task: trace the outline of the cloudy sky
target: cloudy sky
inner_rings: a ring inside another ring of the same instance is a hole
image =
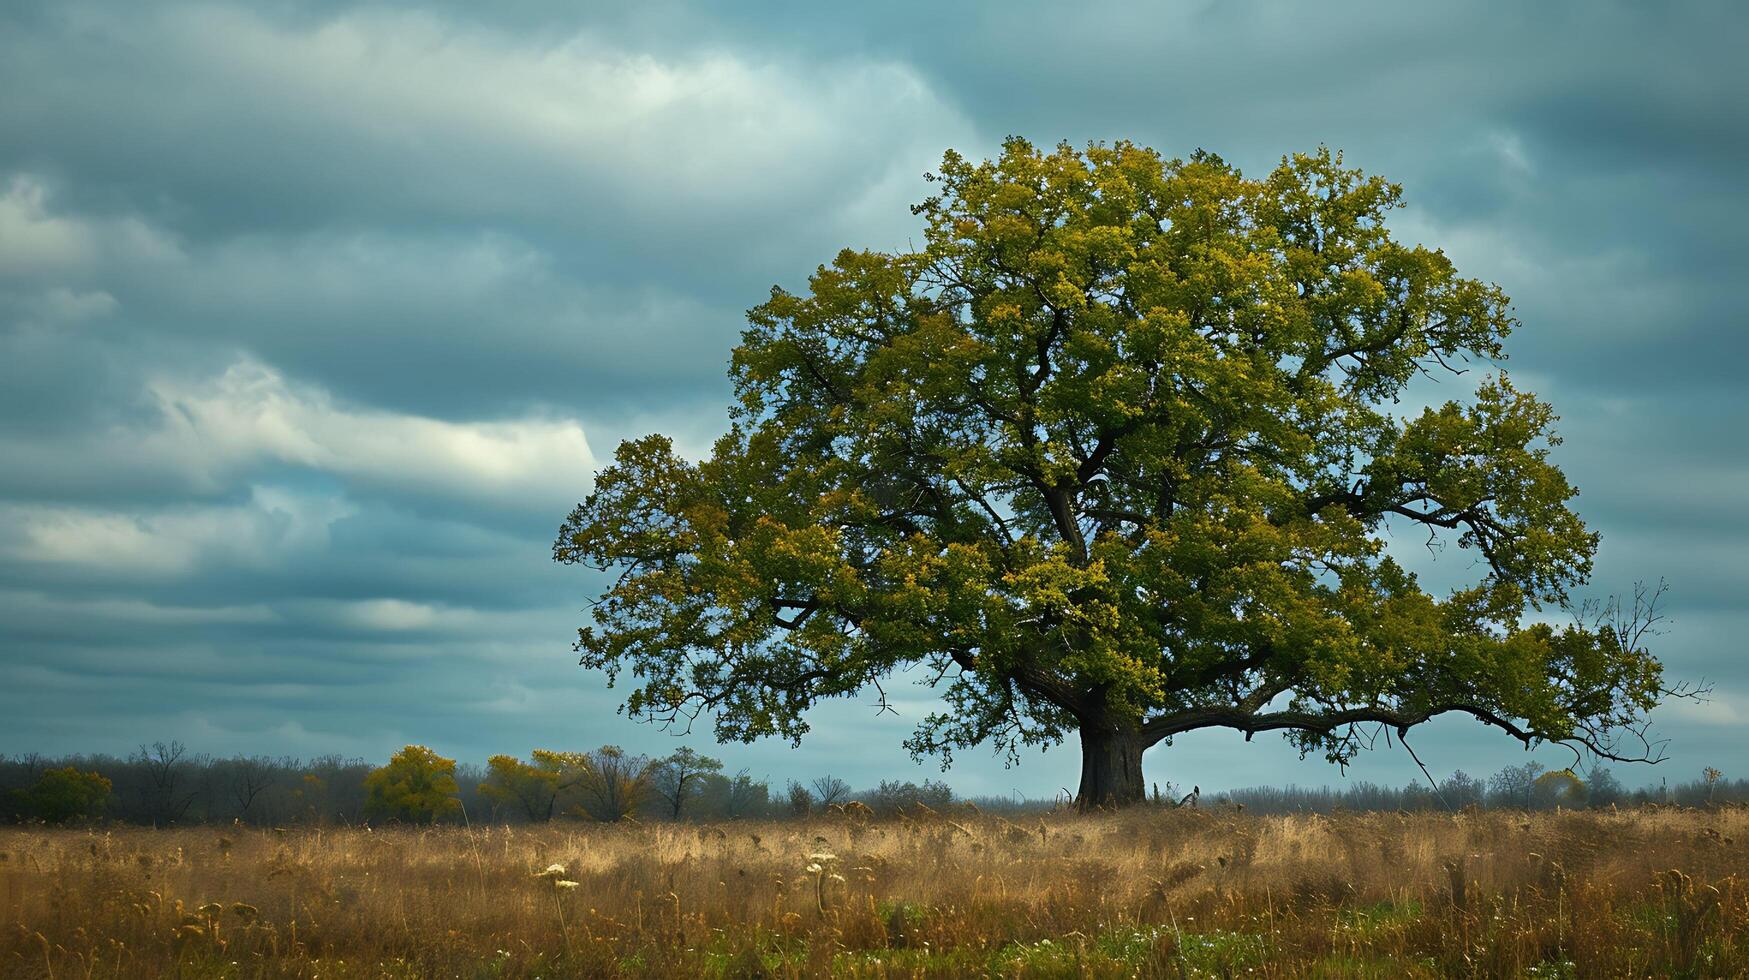
[[[476,762],[492,752],[618,744],[667,752],[675,740],[614,715],[615,696],[568,649],[594,578],[549,562],[553,531],[620,439],[664,430],[695,451],[724,425],[725,365],[745,310],[844,247],[901,248],[917,231],[908,209],[945,148],[989,156],[1008,133],[1043,142],[1130,139],[1178,156],[1206,146],[1254,173],[1323,142],[1406,186],[1398,237],[1444,247],[1465,273],[1500,283],[1525,324],[1511,342],[1513,377],[1553,402],[1564,418],[1559,459],[1582,490],[1580,513],[1604,534],[1595,594],[1667,578],[1671,624],[1659,644],[1673,677],[1713,681],[1713,700],[1659,711],[1671,762],[1622,775],[1631,783],[1695,778],[1704,763],[1749,776],[1749,520],[1749,385],[1744,379],[1749,75],[1738,65],[1749,17],[1739,4],[1537,3],[1301,3],[831,4],[321,3],[199,4],[17,0],[0,11],[0,753],[128,750],[140,741],[179,738],[197,751],[381,756],[412,740]],[[857,703],[820,710],[805,745],[695,746],[777,779],[832,771],[857,784],[925,776],[898,745],[928,706],[927,690],[897,688],[898,719]],[[1149,753],[1148,776],[1211,787],[1342,778],[1275,742],[1206,734]],[[1076,779],[1073,745],[1006,770],[993,758],[967,753],[947,777],[965,792],[1048,794]],[[1422,734],[1417,749],[1435,772],[1485,772],[1523,757],[1510,740],[1457,721]],[[1347,777],[1406,782],[1415,771],[1401,750],[1379,750]],[[1469,570],[1456,554],[1410,556],[1436,578]]]

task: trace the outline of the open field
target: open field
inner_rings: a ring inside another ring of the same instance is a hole
[[[531,828],[350,829],[0,830],[1,973],[24,977],[1004,976],[1749,976],[1749,807],[1708,810],[1251,817],[1245,814],[1144,810],[1115,815],[1050,815],[1017,822],[964,812],[869,824],[839,817],[784,823],[607,825],[560,824]]]

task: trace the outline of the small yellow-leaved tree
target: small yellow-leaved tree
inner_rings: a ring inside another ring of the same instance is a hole
[[[366,814],[374,818],[409,822],[430,823],[460,811],[459,789],[454,776],[456,763],[423,746],[409,745],[394,755],[386,766],[374,770],[364,779],[367,795]]]
[[[586,778],[590,772],[587,754],[536,749],[531,754],[531,762],[525,762],[508,755],[492,756],[488,762],[488,775],[480,787],[482,794],[498,805],[521,811],[530,822],[544,822],[553,818],[560,796]]]

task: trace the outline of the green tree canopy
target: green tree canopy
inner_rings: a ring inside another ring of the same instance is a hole
[[[95,819],[101,816],[112,800],[112,784],[110,779],[96,772],[81,771],[72,766],[46,770],[21,796],[27,812],[48,823],[62,823]]]
[[[1393,241],[1384,221],[1402,192],[1325,151],[1292,157],[1259,180],[1204,152],[1174,161],[1128,143],[1048,152],[1011,138],[998,160],[974,163],[949,151],[918,214],[926,224],[919,250],[895,253],[844,251],[798,295],[774,287],[733,352],[734,424],[701,462],[682,458],[662,435],[625,442],[557,536],[554,558],[615,571],[577,643],[584,665],[637,678],[625,704],[634,717],[680,723],[708,711],[721,739],[804,735],[806,708],[923,666],[950,707],[923,720],[908,743],[915,753],[942,753],[990,741],[1007,753],[1080,733],[1083,805],[1140,800],[1142,750],[1178,734],[1211,727],[1284,734],[1341,762],[1360,748],[1357,725],[1406,729],[1446,713],[1463,713],[1527,742],[1558,740],[1624,759],[1666,687],[1645,644],[1646,606],[1554,627],[1532,614],[1563,606],[1589,573],[1598,538],[1569,506],[1576,492],[1550,457],[1553,410],[1498,371],[1474,378],[1473,394],[1414,413],[1398,403],[1416,375],[1455,377],[1477,362],[1497,362],[1515,322],[1500,288],[1460,276],[1441,251]],[[1449,540],[1479,556],[1477,580],[1444,596],[1432,595],[1383,548],[1391,526]]]
[[[720,760],[699,754],[689,746],[684,746],[669,755],[651,763],[650,790],[667,804],[672,818],[679,819],[687,803],[703,791],[705,778],[722,770],[723,764]]]
[[[429,823],[460,811],[459,788],[454,776],[456,763],[423,746],[409,745],[393,756],[388,764],[369,773],[364,780],[367,795],[366,814],[372,817],[409,822]]]

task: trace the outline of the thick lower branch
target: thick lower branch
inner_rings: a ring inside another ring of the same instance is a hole
[[[1019,686],[1033,696],[1062,708],[1081,721],[1086,721],[1090,713],[1086,699],[1067,684],[1046,670],[1021,664],[1009,674]]]
[[[1229,728],[1245,732],[1248,736],[1259,732],[1293,730],[1325,735],[1356,724],[1382,724],[1396,729],[1400,734],[1441,714],[1462,713],[1510,735],[1528,746],[1540,741],[1577,744],[1599,757],[1618,762],[1657,762],[1650,752],[1641,756],[1621,755],[1611,745],[1588,733],[1558,735],[1521,725],[1486,708],[1469,703],[1449,702],[1416,709],[1394,709],[1376,706],[1322,712],[1295,710],[1265,712],[1223,707],[1190,710],[1152,719],[1142,725],[1139,732],[1147,746],[1174,735],[1205,728]]]

